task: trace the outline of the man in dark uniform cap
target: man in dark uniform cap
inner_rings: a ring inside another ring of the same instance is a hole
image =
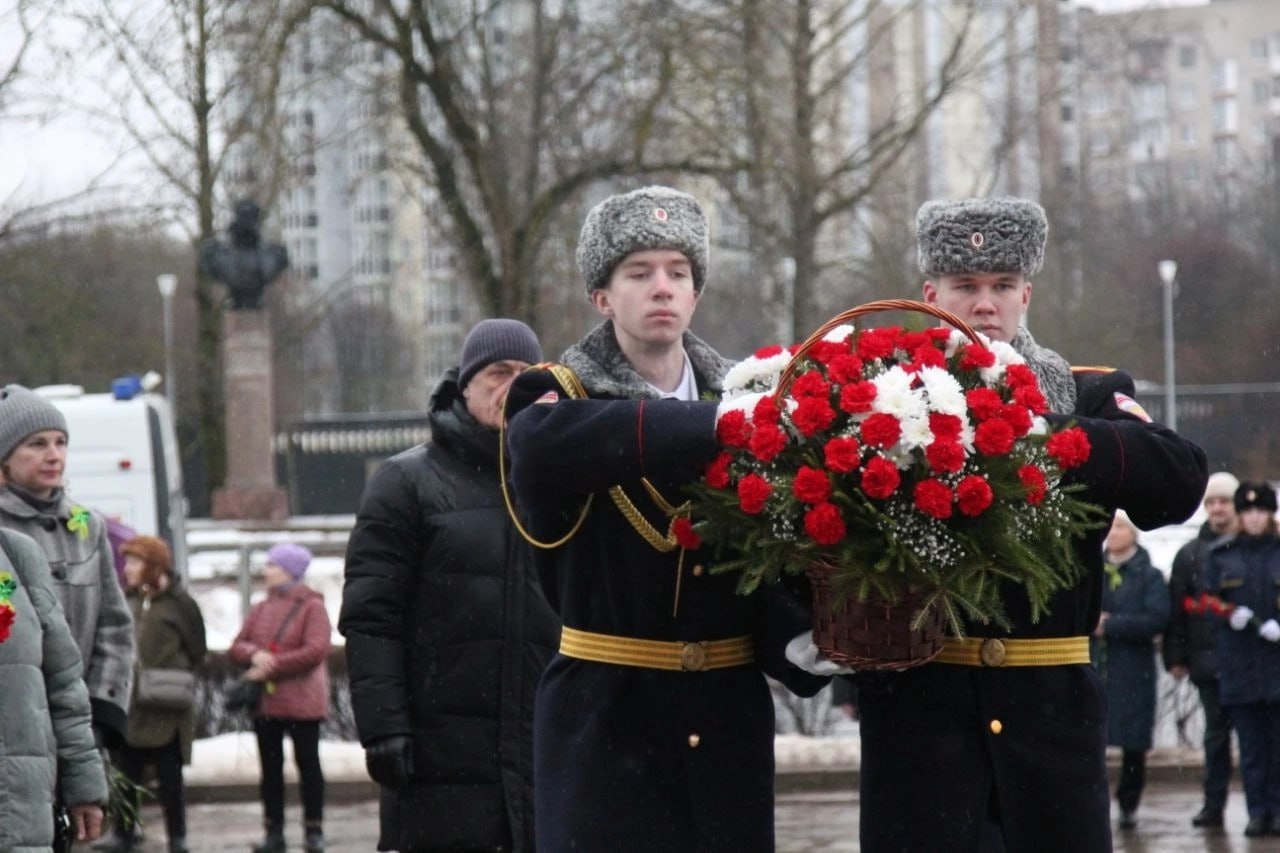
[[[1013,626],[1009,632],[983,623],[966,625],[967,639],[950,641],[935,661],[907,672],[858,675],[862,743],[861,788],[861,849],[866,853],[885,851],[1110,851],[1111,837],[1105,754],[1107,712],[1103,689],[1089,662],[1088,636],[1100,622],[1103,526],[1073,543],[1084,573],[1077,585],[1052,597],[1048,615],[1033,623],[1026,592],[1011,584],[1002,597]],[[1112,512],[1120,507],[1144,530],[1181,521],[1194,512],[1208,476],[1203,451],[1168,429],[1152,422],[1135,402],[1132,378],[1120,371],[1100,368],[1072,369],[1057,353],[1037,345],[1022,323],[1033,291],[1028,277],[1040,269],[1048,227],[1042,207],[1022,199],[1000,198],[926,203],[917,216],[920,270],[925,273],[924,300],[954,313],[991,339],[1010,343],[1036,372],[1052,413],[1046,417],[1056,426],[1072,420],[1086,432],[1093,448],[1087,464],[1070,472],[1069,481],[1085,486],[1079,497]]]
[[[707,276],[707,221],[694,197],[657,186],[609,197],[588,213],[576,254],[589,297],[605,321],[563,355],[563,364],[538,366],[517,377],[507,403],[511,479],[528,534],[543,543],[537,554],[544,592],[565,623],[560,647],[539,685],[535,711],[535,807],[538,849],[549,851],[771,851],[773,847],[773,709],[764,672],[808,696],[827,683],[786,663],[784,644],[811,624],[806,613],[777,586],[746,597],[735,594],[736,578],[707,571],[708,555],[680,533],[682,490],[717,453],[714,401],[729,363],[687,330]]]

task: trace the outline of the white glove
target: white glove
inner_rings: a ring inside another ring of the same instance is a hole
[[[785,653],[787,660],[798,668],[815,675],[824,676],[851,674],[856,671],[841,665],[825,657],[813,641],[812,630],[796,635],[786,646]]]
[[[1269,619],[1260,626],[1258,632],[1261,637],[1266,640],[1274,643],[1280,641],[1280,623],[1273,619]]]
[[[1238,631],[1242,630],[1247,626],[1254,615],[1253,611],[1249,608],[1244,606],[1237,606],[1231,613],[1229,617],[1229,623],[1231,628]]]

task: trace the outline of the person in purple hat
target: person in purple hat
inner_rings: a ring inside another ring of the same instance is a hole
[[[284,815],[283,739],[286,733],[291,737],[302,790],[305,848],[308,853],[320,853],[325,847],[322,824],[325,784],[319,757],[319,725],[327,717],[329,689],[327,660],[331,644],[331,625],[322,596],[302,581],[313,556],[304,546],[284,543],[270,547],[263,573],[268,593],[266,599],[252,607],[228,654],[232,661],[247,668],[246,679],[265,682],[262,700],[253,715],[261,768],[260,793],[264,808],[265,840],[254,848],[255,853],[280,853],[285,850]]]

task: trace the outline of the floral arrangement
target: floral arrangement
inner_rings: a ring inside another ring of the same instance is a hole
[[[0,571],[0,643],[7,641],[10,637],[12,626],[16,618],[16,611],[11,602],[12,597],[16,591],[16,583],[11,573],[4,571]]]
[[[1203,592],[1196,596],[1185,596],[1182,603],[1184,612],[1193,615],[1213,616],[1224,619],[1228,618],[1235,609],[1235,605],[1230,604],[1211,594]],[[1257,622],[1256,618],[1251,621]]]
[[[1085,432],[1074,426],[1054,432],[1043,417],[1048,408],[1034,373],[1011,346],[943,327],[914,331],[894,326],[857,331],[852,325],[828,326],[828,332],[798,348],[766,347],[735,366],[728,375],[716,430],[723,449],[696,486],[691,522],[676,526],[674,533],[686,548],[705,540],[718,548],[717,571],[741,571],[739,591],[746,593],[784,573],[801,573],[817,567],[830,571],[839,595],[892,605],[908,600],[918,604],[912,627],[918,627],[933,608],[941,608],[951,632],[962,636],[962,618],[1008,625],[999,593],[1002,580],[1023,585],[1036,619],[1041,616],[1052,593],[1073,583],[1079,572],[1070,539],[1105,522],[1099,509],[1072,496],[1075,489],[1061,485],[1062,473],[1087,461],[1091,449]]]

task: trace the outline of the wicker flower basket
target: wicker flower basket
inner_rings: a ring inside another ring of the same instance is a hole
[[[918,597],[907,596],[895,604],[878,601],[866,601],[840,595],[834,588],[833,575],[840,567],[820,562],[813,564],[808,573],[812,590],[814,642],[829,659],[859,670],[899,671],[926,663],[941,651],[945,638],[946,621],[941,608],[932,607],[918,628],[911,628],[923,604]],[[927,314],[948,323],[977,343],[979,338],[976,332],[958,316],[933,305],[912,300],[892,299],[870,302],[850,309],[832,318],[815,331],[801,345],[779,381],[779,391],[785,390],[795,378],[794,369],[802,357],[829,333],[840,325],[851,323],[856,327],[859,317],[884,311],[903,310]]]

